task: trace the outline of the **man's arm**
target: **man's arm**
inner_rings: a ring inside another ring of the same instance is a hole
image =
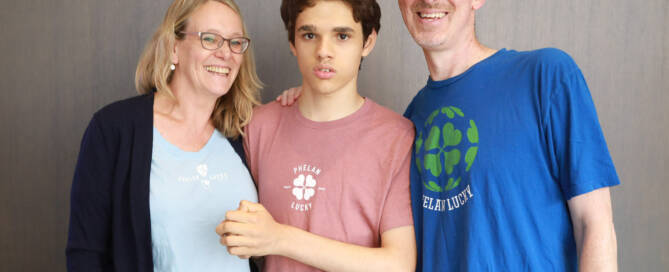
[[[226,220],[217,227],[216,231],[221,237],[221,243],[226,246],[231,254],[239,256],[251,256],[280,255],[326,271],[414,271],[416,263],[416,249],[413,226],[407,226],[390,229],[381,234],[382,245],[378,248],[371,248],[340,242],[310,233],[298,228],[277,223],[265,208],[260,204],[242,201],[239,210],[231,211],[226,214]]]
[[[588,193],[576,196],[568,201],[579,258],[579,271],[589,272],[590,271],[617,271],[617,251],[616,236],[612,216],[611,202],[609,188],[605,187]]]
[[[292,106],[298,99],[301,95],[302,88],[303,87],[299,86],[297,87],[293,87],[283,91],[279,96],[277,96],[275,100],[279,102],[283,106]]]

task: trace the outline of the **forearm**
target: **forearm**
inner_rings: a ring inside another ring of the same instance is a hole
[[[602,188],[597,190],[581,195],[575,197],[568,201],[573,225],[574,233],[579,259],[579,271],[617,271],[617,246],[612,214],[610,195],[608,188]]]
[[[616,235],[613,227],[613,223],[601,223],[594,226],[581,226],[580,234],[577,234],[577,244],[579,255],[579,271],[589,272],[592,271],[617,271],[617,250]]]
[[[289,225],[284,225],[276,222],[262,205],[246,201],[241,201],[238,210],[226,212],[226,220],[217,226],[216,233],[221,236],[220,242],[227,247],[230,254],[243,257],[250,256],[280,255],[317,268],[328,271],[414,271],[416,263],[416,247],[414,229],[412,225],[393,228],[385,231],[381,235],[381,246],[377,248],[370,248],[341,242],[319,236]]]
[[[285,237],[277,244],[277,254],[326,271],[413,271],[415,268],[415,247],[412,254],[406,254],[406,250],[401,250],[396,247],[388,247],[370,248],[341,242],[322,237],[291,226],[287,226],[283,225]]]

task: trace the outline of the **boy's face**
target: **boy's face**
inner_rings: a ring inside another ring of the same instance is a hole
[[[345,88],[356,90],[357,78],[361,57],[367,56],[373,49],[376,37],[375,33],[371,34],[363,46],[363,37],[362,24],[354,21],[351,8],[345,3],[341,1],[317,1],[315,6],[304,9],[297,17],[295,27],[295,43],[290,45],[291,50],[296,57],[303,79],[303,84],[306,89],[323,94],[330,94]]]

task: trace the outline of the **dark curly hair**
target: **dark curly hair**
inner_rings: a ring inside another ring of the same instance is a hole
[[[362,24],[364,42],[366,42],[368,37],[374,31],[379,32],[380,28],[381,9],[376,0],[336,0],[348,4],[352,10],[354,21]],[[295,39],[295,30],[297,17],[305,8],[315,6],[316,2],[325,0],[282,0],[281,9],[281,16],[288,34],[289,41],[294,45]]]

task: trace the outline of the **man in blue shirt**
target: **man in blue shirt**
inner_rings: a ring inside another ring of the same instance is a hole
[[[556,48],[524,52],[503,49],[494,51],[478,42],[475,32],[475,14],[486,0],[399,0],[399,6],[408,30],[418,45],[423,49],[430,75],[427,85],[414,98],[404,115],[415,123],[416,135],[412,165],[411,188],[418,252],[418,271],[597,271],[616,271],[616,239],[612,218],[609,186],[620,184],[601,131],[589,90],[579,69],[568,55]]]

